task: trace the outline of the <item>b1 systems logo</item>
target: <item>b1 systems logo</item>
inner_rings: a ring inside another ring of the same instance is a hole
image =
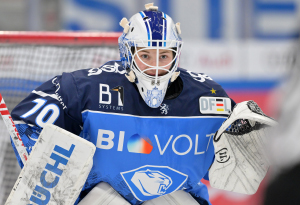
[[[106,109],[115,110],[119,110],[123,111],[124,101],[124,90],[123,86],[117,86],[111,89],[110,90],[110,86],[106,84],[101,84],[100,82],[99,87],[99,108]],[[118,94],[118,106],[112,105],[112,93],[109,91],[116,91]]]
[[[155,166],[147,165],[136,169],[125,172],[121,172],[122,177],[133,194],[138,201],[144,201],[153,199],[162,195],[168,194],[177,190],[187,181],[188,175],[182,173],[178,171],[167,166]]]

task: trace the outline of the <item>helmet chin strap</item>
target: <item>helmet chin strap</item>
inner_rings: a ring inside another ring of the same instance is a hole
[[[130,72],[126,74],[125,75],[126,78],[132,83],[134,83],[136,79],[136,77],[133,71],[131,69]],[[174,82],[180,74],[180,71],[176,71],[178,72],[174,72],[170,80],[170,82]]]
[[[180,74],[180,71],[175,72],[173,73],[171,78],[171,82],[174,82]]]
[[[138,87],[139,91],[147,105],[153,108],[155,108],[159,107],[163,100],[166,93],[166,91],[171,83],[175,81],[178,77],[180,73],[180,71],[176,71],[178,72],[174,72],[169,79],[169,84],[168,81],[166,81],[164,82],[168,84],[167,87],[161,90],[158,90],[158,88],[156,86],[148,91],[147,86],[140,82],[139,83]],[[132,83],[137,83],[137,77],[135,73],[131,68],[129,72],[125,74],[125,77]],[[160,86],[160,80],[156,79],[152,79],[151,82],[151,83],[153,87],[156,83],[157,86]],[[133,61],[133,65],[131,66],[136,66]]]
[[[126,73],[125,76],[129,81],[133,83],[134,82],[135,82],[136,77],[133,71],[131,69],[130,71],[127,75]]]

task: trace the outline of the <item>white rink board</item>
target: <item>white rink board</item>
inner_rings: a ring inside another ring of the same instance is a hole
[[[189,70],[200,73],[204,73],[213,78],[213,79],[217,77],[236,79],[240,78],[243,74],[244,70],[241,67],[241,63],[242,61],[240,57],[241,52],[244,52],[244,46],[237,43],[233,43],[206,41],[184,41],[180,62],[180,67]]]
[[[255,78],[264,79],[281,79],[287,72],[292,66],[294,59],[294,53],[296,49],[299,44],[295,41],[278,41],[274,42],[270,41],[247,41],[249,42],[245,45],[246,49],[248,72],[247,74],[250,79],[257,79]]]
[[[180,67],[196,72],[204,73],[216,80],[248,80],[252,81],[259,80],[281,80],[291,66],[293,61],[293,55],[297,43],[294,41],[289,40],[290,41],[231,41],[227,42],[223,41],[218,42],[206,41],[185,41],[183,47],[180,63]]]

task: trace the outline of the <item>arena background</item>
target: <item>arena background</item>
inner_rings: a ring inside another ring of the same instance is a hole
[[[175,22],[180,22],[184,44],[180,63],[180,67],[197,72],[205,73],[221,84],[231,97],[237,102],[248,100],[255,100],[266,113],[275,118],[277,117],[277,105],[280,100],[289,100],[280,98],[280,88],[285,79],[286,75],[294,60],[293,54],[299,37],[300,0],[295,0],[154,0],[154,4],[160,9],[172,17]],[[144,4],[150,2],[142,0],[28,0],[0,0],[0,31],[65,31],[114,32],[121,32],[122,30],[118,23],[124,17],[128,18],[137,12],[144,9]],[[0,119],[0,203],[3,204],[13,185],[20,171],[12,152],[3,122]],[[23,80],[28,80],[25,75],[14,82],[13,90],[19,89],[19,96],[10,96],[11,91],[6,82],[8,75],[11,79],[16,71],[10,70],[7,55],[0,49],[0,91],[10,104],[8,106],[10,110],[14,107],[16,102],[25,96],[36,86],[56,72],[68,71],[63,68],[54,72],[50,66],[48,74],[39,73],[39,80],[29,82],[30,86],[26,88],[17,85]],[[213,205],[246,205],[261,204],[266,179],[264,180],[258,192],[252,196],[237,194],[209,188],[210,198]],[[98,61],[99,67],[104,61],[118,57],[117,48],[110,47],[107,56]],[[31,70],[39,72],[39,64],[32,64]],[[84,68],[85,64],[81,63],[78,69]],[[10,100],[17,97],[17,101]]]

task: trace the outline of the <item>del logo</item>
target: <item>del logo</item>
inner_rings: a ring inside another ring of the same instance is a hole
[[[72,144],[69,150],[67,150],[57,145],[55,146],[53,151],[51,154],[50,158],[54,160],[54,165],[47,163],[45,167],[45,170],[41,173],[40,178],[40,184],[43,186],[36,185],[34,190],[30,198],[30,201],[35,203],[36,204],[41,205],[45,205],[49,203],[51,196],[51,194],[49,190],[55,188],[58,183],[60,178],[59,176],[61,176],[63,172],[63,166],[61,165],[67,165],[67,164],[72,153],[76,145]],[[54,172],[55,176],[53,181],[47,181],[46,178],[51,178],[46,176],[48,175],[48,174],[53,176]],[[56,154],[59,153],[60,155]],[[31,205],[33,204],[28,204]]]
[[[144,201],[156,198],[162,195],[168,194],[179,189],[186,181],[189,176],[167,166],[156,166],[146,165],[130,171],[125,172],[121,172],[122,177],[133,194],[139,201]]]
[[[229,98],[219,97],[200,97],[199,101],[200,111],[203,114],[229,114],[231,110],[231,101]]]

